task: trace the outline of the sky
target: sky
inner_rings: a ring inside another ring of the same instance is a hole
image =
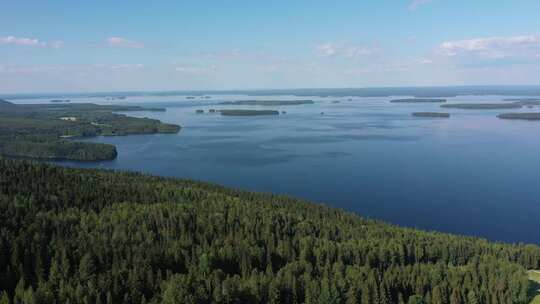
[[[199,0],[195,1],[169,0],[100,0],[84,1],[62,0],[0,0],[0,93],[90,92],[99,91],[200,90],[292,88],[469,85],[540,85],[540,0],[337,0],[333,1],[311,0]]]

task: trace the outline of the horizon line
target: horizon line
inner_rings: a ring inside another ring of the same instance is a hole
[[[62,92],[57,91],[26,93],[21,92],[7,93],[0,93],[0,97],[5,98],[11,97],[34,96],[44,95],[42,96],[77,96],[86,95],[135,94],[131,96],[137,96],[152,93],[175,93],[181,95],[194,95],[197,93],[205,93],[209,95],[212,93],[220,93],[220,94],[248,92],[281,92],[294,91],[337,90],[335,91],[344,90],[397,90],[401,89],[405,90],[418,89],[455,89],[460,88],[464,89],[471,88],[504,88],[509,89],[513,88],[517,89],[521,88],[540,89],[540,84],[522,84],[518,85],[496,84],[487,84],[483,85],[423,85],[401,86],[376,86],[354,87],[309,87],[287,88],[260,88],[244,89],[240,88],[234,89],[183,89],[143,90],[125,90],[103,91],[99,90],[93,91],[84,91]],[[540,95],[540,90],[537,94]]]

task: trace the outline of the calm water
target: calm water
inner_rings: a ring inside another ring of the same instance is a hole
[[[502,110],[487,111],[440,109],[438,104],[391,104],[387,98],[317,98],[314,105],[268,107],[288,112],[277,117],[223,117],[218,114],[195,114],[195,109],[246,108],[265,108],[240,106],[217,106],[218,101],[254,98],[242,96],[215,96],[209,100],[187,100],[183,97],[133,97],[121,102],[125,103],[167,107],[167,112],[136,112],[129,115],[156,118],[163,121],[182,125],[182,131],[176,135],[155,135],[93,138],[89,141],[109,143],[117,146],[119,153],[117,160],[91,164],[62,163],[68,165],[133,170],[160,175],[197,179],[250,190],[288,194],[356,212],[364,216],[412,227],[486,237],[493,240],[534,242],[540,244],[540,230],[537,223],[540,216],[540,122],[498,120],[495,116]],[[412,118],[411,111],[443,111],[452,113],[451,119]],[[460,96],[448,102],[498,102],[501,96]],[[103,103],[119,102],[92,98],[76,100]],[[283,96],[267,98],[291,99],[296,97]]]

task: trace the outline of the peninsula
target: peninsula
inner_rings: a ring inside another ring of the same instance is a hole
[[[95,104],[37,104],[19,105],[0,99],[0,156],[28,158],[86,161],[106,160],[113,159],[117,156],[116,148],[112,145],[94,143],[78,142],[71,139],[98,136],[116,136],[138,134],[173,133],[179,132],[181,126],[163,123],[154,119],[133,117],[113,112],[146,111],[162,111],[166,109],[154,108],[148,109],[136,106],[99,105]]]

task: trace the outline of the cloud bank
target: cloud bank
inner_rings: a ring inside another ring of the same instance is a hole
[[[120,37],[111,37],[107,39],[107,44],[111,47],[126,48],[139,49],[144,48],[144,44],[140,42],[135,41]]]
[[[0,37],[0,44],[11,45],[25,46],[34,47],[45,47],[58,49],[64,46],[64,44],[62,41],[46,42],[40,40],[35,38],[29,38],[10,36],[6,36],[4,37]]]
[[[376,48],[367,46],[359,45],[352,45],[336,43],[327,43],[316,46],[316,49],[321,57],[327,57],[338,56],[346,58],[355,58],[372,55],[376,52]]]
[[[540,36],[527,35],[521,36],[499,37],[480,38],[464,40],[451,41],[443,42],[438,49],[439,53],[449,57],[456,57],[471,56],[489,59],[516,58],[540,59]]]

